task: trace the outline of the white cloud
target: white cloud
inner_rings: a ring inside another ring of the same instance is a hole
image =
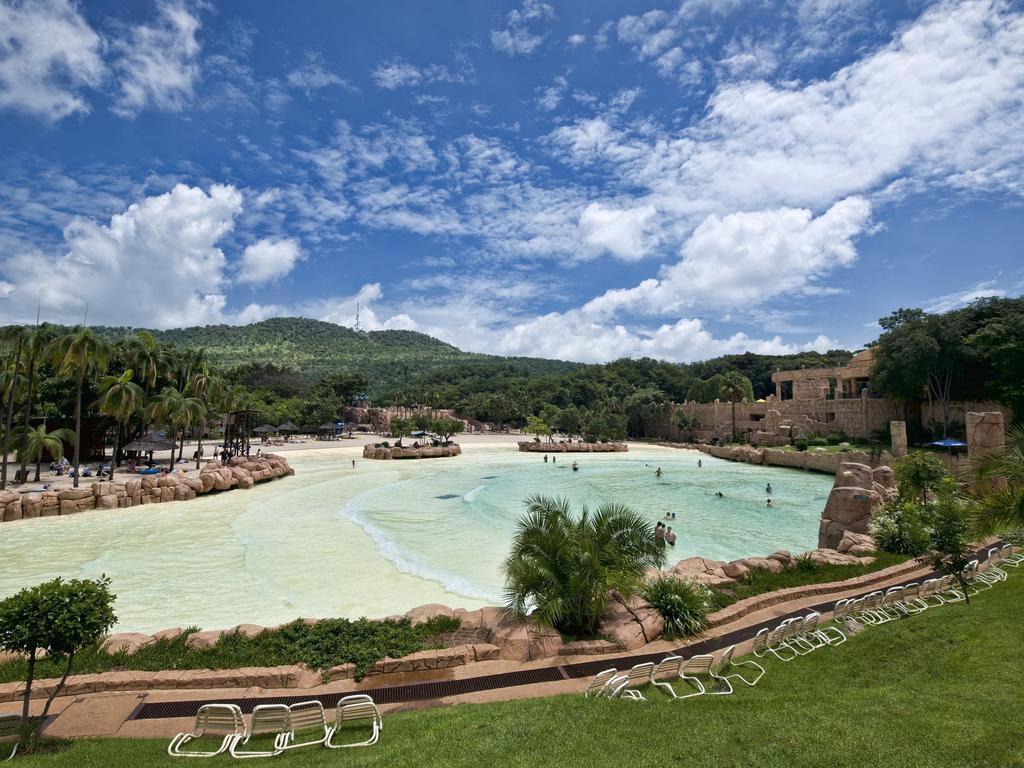
[[[587,303],[583,309],[585,316],[609,317],[623,311],[642,314],[667,315],[694,307],[739,308],[758,306],[777,296],[789,296],[814,289],[816,280],[838,268],[853,265],[857,255],[854,241],[869,225],[871,206],[864,198],[849,198],[836,204],[816,218],[807,209],[781,209],[708,216],[696,229],[681,249],[682,261],[663,269],[660,279],[648,279],[631,289],[612,289]]]
[[[0,109],[14,109],[34,115],[48,121],[56,121],[76,113],[88,113],[89,105],[79,93],[83,87],[97,88],[103,79],[105,67],[101,57],[102,40],[68,0],[29,0],[16,4],[0,2]]]
[[[46,319],[71,324],[81,322],[86,305],[90,322],[101,324],[126,324],[161,328],[223,321],[225,257],[218,244],[231,231],[242,208],[242,195],[233,186],[213,185],[208,190],[179,184],[166,193],[142,199],[103,224],[76,217],[64,230],[64,253],[54,256],[36,252],[22,252],[0,263],[0,271],[15,288],[0,300],[0,315],[7,321],[22,321],[35,316],[37,301]]]
[[[514,9],[507,14],[505,28],[491,31],[490,37],[493,48],[511,56],[532,54],[544,41],[545,33],[535,31],[538,24],[555,16],[552,6],[539,0],[524,0],[521,9]]]
[[[581,45],[586,42],[586,36],[582,34],[571,34],[567,39],[567,42],[573,47],[577,47]]]
[[[399,57],[395,57],[377,66],[370,75],[377,85],[388,90],[394,90],[404,87],[414,87],[437,82],[460,83],[466,82],[466,75],[461,72],[454,72],[444,66],[435,64],[424,66],[418,66]],[[468,63],[463,59],[464,69],[469,67]]]
[[[352,84],[330,69],[319,54],[311,54],[303,65],[289,72],[286,78],[288,85],[304,92],[307,97],[312,95],[316,91],[329,87],[339,87],[354,91],[358,91]]]
[[[1009,294],[1006,290],[996,287],[996,281],[981,281],[964,290],[943,295],[935,298],[926,303],[924,307],[926,312],[941,314],[967,305],[979,299],[985,298],[1004,297]]]
[[[245,248],[237,279],[241,283],[264,283],[284,276],[290,273],[299,260],[304,257],[299,243],[293,239],[277,239],[265,238]]]
[[[181,111],[193,97],[194,86],[200,75],[198,60],[200,48],[196,35],[201,22],[182,1],[162,0],[158,5],[159,19],[155,24],[135,26],[126,39],[115,41],[114,48],[121,55],[115,66],[121,77],[121,90],[113,108],[116,114],[131,118],[147,107],[169,111]]]
[[[656,212],[655,206],[648,205],[630,209],[617,209],[604,206],[599,203],[591,203],[580,215],[579,225],[581,240],[588,255],[595,256],[607,252],[624,261],[635,261],[644,258],[652,247],[651,236],[648,228]]]

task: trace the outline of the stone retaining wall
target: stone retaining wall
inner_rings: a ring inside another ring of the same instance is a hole
[[[624,443],[601,443],[567,442],[552,443],[531,441],[518,442],[519,451],[524,452],[549,453],[591,453],[614,452],[628,452],[628,445]]]
[[[461,454],[461,447],[457,444],[453,443],[448,445],[438,446],[406,447],[385,447],[377,445],[365,445],[363,451],[363,457],[369,459],[383,460],[404,459],[424,459],[457,456]]]
[[[817,451],[812,448],[805,451],[782,450],[769,448],[756,448],[748,446],[720,446],[704,444],[692,446],[701,452],[723,459],[748,463],[802,469],[835,475],[841,463],[853,462],[874,467],[892,464],[893,458],[888,451],[884,451],[879,455],[874,457],[862,451],[833,452]]]
[[[12,491],[0,491],[0,521],[7,522],[40,517],[68,515],[90,510],[124,508],[147,504],[191,500],[202,494],[239,488],[251,488],[254,484],[293,475],[294,471],[284,457],[274,454],[265,454],[259,458],[232,457],[226,466],[215,460],[203,466],[198,477],[183,477],[173,474],[162,476],[115,475],[115,481],[98,481],[82,487],[40,492],[19,493]],[[117,477],[131,478],[120,482]]]

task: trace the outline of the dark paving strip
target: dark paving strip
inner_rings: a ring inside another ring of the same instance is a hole
[[[437,699],[504,688],[591,677],[601,671],[612,667],[626,669],[636,664],[661,661],[668,653],[604,657],[591,661],[475,677],[380,687],[358,691],[372,696],[377,704],[392,704]],[[319,700],[326,710],[335,707],[341,697],[355,692],[316,695],[299,695],[208,700],[192,700],[145,703],[130,716],[128,720],[193,717],[202,705],[212,703],[236,704],[248,715],[257,704],[283,703],[289,705],[314,699]],[[677,649],[673,653],[689,656],[711,653],[753,638],[760,629],[775,627],[785,619],[817,611],[823,613],[831,611],[837,603],[837,599],[805,607],[758,624],[738,629],[718,637],[702,640]],[[987,548],[978,552],[979,558],[987,552]],[[878,590],[869,588],[861,596]],[[919,580],[939,575],[934,572]]]

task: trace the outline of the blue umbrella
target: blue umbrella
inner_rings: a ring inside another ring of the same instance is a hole
[[[967,443],[955,439],[947,438],[945,439],[928,443],[927,445],[931,446],[949,448],[967,447]]]

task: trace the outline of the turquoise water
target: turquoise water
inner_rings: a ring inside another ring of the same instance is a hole
[[[463,457],[417,462],[359,462],[351,470],[351,456],[328,450],[290,454],[298,477],[194,501],[0,524],[0,596],[51,577],[111,576],[118,599],[119,629],[150,631],[172,626],[225,627],[244,622],[272,625],[301,616],[384,616],[430,601],[469,608],[501,600],[501,568],[526,496],[536,492],[568,497],[575,505],[616,501],[629,504],[654,522],[673,510],[678,519],[668,522],[679,535],[672,560],[695,555],[724,559],[767,554],[780,547],[799,552],[816,546],[818,520],[832,482],[827,476],[723,461],[687,451],[643,447],[623,454],[565,456],[556,464],[545,464],[539,455],[517,453],[513,447],[469,447]],[[773,484],[773,509],[765,508],[765,484]],[[569,469],[573,457],[581,464],[579,473]]]

